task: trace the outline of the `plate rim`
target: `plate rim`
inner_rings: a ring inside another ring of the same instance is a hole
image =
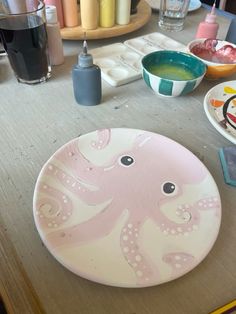
[[[231,142],[231,143],[236,144],[236,136],[234,136],[230,133],[225,131],[219,124],[215,118],[211,115],[210,110],[209,104],[207,100],[208,99],[210,94],[217,88],[218,88],[222,85],[229,84],[233,81],[236,85],[236,80],[230,80],[232,81],[228,81],[220,83],[211,88],[206,94],[204,98],[204,107],[205,113],[208,119],[214,128],[225,138]]]

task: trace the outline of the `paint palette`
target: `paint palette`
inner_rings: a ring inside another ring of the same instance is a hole
[[[157,32],[155,32],[150,34],[125,41],[124,44],[126,45],[137,52],[143,55],[145,55],[155,51],[162,50],[171,50],[184,51],[186,48],[186,46],[162,34]]]
[[[101,69],[102,73],[102,78],[106,81],[113,86],[117,86],[122,85],[141,78],[141,62],[142,56],[122,43],[116,43],[111,45],[105,46],[91,50],[91,55],[92,53],[94,59],[94,63],[98,65]]]
[[[210,90],[206,95],[204,99],[204,108],[207,116],[212,125],[216,128],[216,130],[220,133],[226,138],[233,143],[236,144],[236,81],[227,81],[229,82],[224,82],[217,85]]]
[[[45,245],[53,256],[63,265],[76,274],[93,281],[113,286],[126,287],[147,287],[163,283],[178,278],[196,267],[206,256],[211,249],[218,235],[221,218],[221,204],[218,189],[210,173],[198,158],[183,146],[172,140],[161,135],[141,130],[118,128],[116,129],[104,129],[85,134],[69,142],[59,149],[45,164],[39,175],[34,194],[34,217],[37,229]]]
[[[94,59],[94,63],[98,65],[101,69],[103,79],[113,86],[119,86],[141,78],[142,76],[142,72],[141,61],[143,56],[158,50],[185,50],[186,46],[160,33],[156,32],[147,35],[128,40],[123,43],[117,43],[94,49],[90,51]]]

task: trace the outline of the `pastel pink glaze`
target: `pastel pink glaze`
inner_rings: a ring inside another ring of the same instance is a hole
[[[178,252],[173,252],[163,256],[163,261],[170,265],[172,269],[172,276],[175,277],[179,274],[180,270],[181,270],[182,273],[184,273],[189,269],[190,269],[192,265],[194,262],[195,257],[191,255],[186,253]]]
[[[214,39],[207,39],[203,42],[197,43],[196,45],[191,48],[191,52],[195,55],[205,60],[212,62],[223,64],[231,64],[236,63],[236,48],[229,44],[227,44],[216,50],[216,47],[218,43],[218,40]]]
[[[137,278],[137,285],[147,283],[150,279],[158,275],[158,271],[153,267],[139,245],[140,231],[146,219],[152,219],[163,233],[171,236],[186,235],[199,227],[201,210],[214,210],[218,212],[220,206],[218,198],[213,196],[202,199],[193,204],[181,204],[174,210],[176,217],[180,218],[181,223],[170,220],[160,208],[164,204],[182,195],[184,185],[201,183],[208,174],[206,169],[195,156],[174,141],[159,135],[146,132],[137,137],[131,150],[124,151],[118,155],[113,156],[109,163],[103,166],[98,166],[92,163],[83,156],[79,149],[80,139],[75,139],[56,153],[55,158],[69,169],[65,172],[50,162],[44,170],[44,175],[48,175],[56,180],[85,203],[92,206],[108,202],[106,206],[102,211],[85,222],[53,231],[47,235],[45,240],[48,246],[54,249],[61,246],[78,246],[108,235],[113,229],[122,213],[127,210],[129,214],[128,219],[121,231],[120,240],[120,245],[123,256],[135,273]],[[46,220],[49,227],[54,228],[50,218],[43,216],[42,206],[46,204],[55,207],[53,198],[56,191],[50,187],[45,188],[40,185],[39,192],[49,197],[37,200],[37,208],[40,213],[39,224],[45,225]],[[90,143],[94,149],[103,149],[109,144],[111,137],[110,130],[103,130],[98,133],[98,141]],[[65,202],[61,201],[60,213],[61,217],[68,217],[72,213],[71,204],[68,195]],[[167,181],[176,187],[173,193],[164,193],[163,187]],[[134,161],[129,166],[122,164],[124,155]],[[63,225],[64,219],[52,220],[58,225]],[[164,262],[171,264],[170,258],[163,257]],[[183,256],[185,252],[174,253]],[[88,185],[93,186],[93,190],[89,189]],[[173,165],[173,154],[176,158]],[[59,197],[63,201],[63,194]]]

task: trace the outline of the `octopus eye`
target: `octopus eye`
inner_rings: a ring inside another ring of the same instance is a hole
[[[162,190],[163,194],[167,195],[172,196],[176,194],[178,189],[177,190],[177,186],[172,182],[164,182],[162,185]]]
[[[134,163],[134,159],[130,156],[126,156],[128,155],[120,157],[120,160],[119,161],[122,166],[126,166],[126,167],[130,166]]]

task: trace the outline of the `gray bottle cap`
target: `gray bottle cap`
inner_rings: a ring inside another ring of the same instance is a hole
[[[79,56],[78,61],[78,65],[81,67],[89,67],[93,66],[93,58],[91,54],[87,54],[81,53]]]

